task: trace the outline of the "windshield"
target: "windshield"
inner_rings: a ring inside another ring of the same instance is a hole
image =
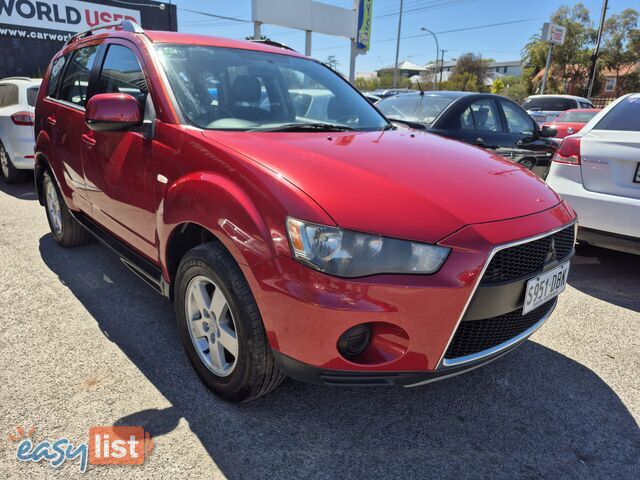
[[[574,108],[578,105],[572,100],[567,98],[550,96],[548,97],[540,97],[530,98],[525,101],[522,106],[526,110],[558,111],[563,111]]]
[[[388,117],[412,121],[426,125],[430,125],[439,115],[453,100],[453,98],[425,95],[424,96],[411,94],[413,95],[399,95],[387,98],[376,104],[380,111]]]
[[[555,123],[586,123],[592,119],[598,112],[596,111],[585,111],[587,112],[579,111],[571,111],[563,114],[555,120]]]
[[[191,124],[204,129],[277,131],[279,126],[291,130],[291,124],[335,126],[344,126],[348,129],[368,131],[383,129],[388,123],[366,99],[357,93],[346,81],[326,67],[312,60],[285,55],[230,48],[167,44],[157,46],[160,60],[182,113]]]

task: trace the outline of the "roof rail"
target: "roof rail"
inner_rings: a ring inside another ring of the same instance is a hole
[[[102,24],[84,31],[77,33],[68,39],[64,44],[63,48],[70,44],[88,36],[93,34],[93,32],[99,30],[108,28],[119,27],[123,30],[128,32],[135,33],[144,33],[144,29],[139,25],[135,22],[128,20],[121,20],[121,21],[109,23]]]
[[[292,48],[287,45],[273,40],[267,39],[251,39],[248,41],[255,43],[259,43],[271,46],[277,47],[296,52],[296,50]]]

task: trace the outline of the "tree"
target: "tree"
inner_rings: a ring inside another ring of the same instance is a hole
[[[337,72],[337,68],[339,63],[336,58],[335,55],[329,55],[324,62],[328,67]]]
[[[488,66],[489,60],[482,59],[481,55],[470,53],[466,53],[459,57],[452,73],[447,82],[443,82],[443,88],[448,89],[462,91],[486,92],[488,89],[485,84],[485,81],[488,77]]]
[[[634,83],[636,75],[631,74],[635,64],[640,62],[640,32],[638,28],[639,12],[630,8],[619,14],[611,15],[605,24],[603,51],[601,56],[603,65],[615,73],[616,82],[615,95],[619,95],[620,91],[627,91],[630,86],[626,83]]]
[[[570,83],[586,87],[592,46],[595,40],[596,34],[591,20],[589,11],[581,2],[572,7],[564,5],[558,8],[551,18],[552,23],[564,26],[567,30],[564,44],[553,46],[551,71],[548,78],[547,93],[567,93]],[[536,89],[541,81],[536,80],[536,75],[545,68],[548,49],[548,45],[539,35],[535,35],[525,46],[522,52],[522,60],[525,74],[532,78],[532,91]]]

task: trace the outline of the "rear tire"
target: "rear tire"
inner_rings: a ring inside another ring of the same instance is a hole
[[[200,378],[213,393],[227,401],[235,403],[251,401],[266,394],[276,388],[286,376],[276,365],[257,305],[248,284],[236,262],[220,244],[213,242],[195,247],[186,254],[179,266],[175,281],[175,299],[176,319],[182,342],[190,360]]]
[[[2,176],[8,184],[12,184],[21,183],[27,180],[28,175],[16,168],[13,164],[8,153],[2,144],[0,142],[0,172]]]
[[[48,171],[44,173],[43,180],[44,201],[48,220],[52,235],[55,241],[63,247],[73,247],[85,244],[89,242],[91,238],[87,230],[82,227],[72,215],[65,203],[50,173]]]

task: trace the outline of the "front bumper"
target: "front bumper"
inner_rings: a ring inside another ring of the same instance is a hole
[[[285,371],[291,376],[302,380],[335,383],[393,383],[409,385],[431,381],[460,373],[484,364],[500,356],[523,341],[548,318],[552,309],[536,324],[493,349],[454,364],[445,359],[445,352],[466,312],[494,308],[475,304],[469,308],[489,258],[497,245],[506,245],[565,227],[576,219],[574,213],[566,204],[562,203],[553,208],[527,217],[465,227],[439,243],[452,249],[452,253],[441,270],[435,275],[381,275],[357,279],[343,279],[329,276],[303,266],[289,257],[277,257],[258,265],[242,267],[251,287],[262,315],[270,344]],[[337,340],[346,330],[363,323],[395,327],[404,335],[382,328],[380,344],[384,346],[378,354],[357,362],[344,358],[338,351]],[[522,307],[522,299],[519,294],[505,303],[503,308]]]
[[[394,385],[406,387],[418,386],[446,379],[475,369],[485,365],[505,355],[528,339],[551,315],[555,308],[556,300],[541,320],[521,334],[514,338],[476,356],[465,357],[449,362],[445,358],[437,370],[419,371],[364,371],[330,370],[308,365],[293,359],[279,352],[274,351],[275,358],[278,365],[291,378],[308,383],[338,386],[373,386]]]

